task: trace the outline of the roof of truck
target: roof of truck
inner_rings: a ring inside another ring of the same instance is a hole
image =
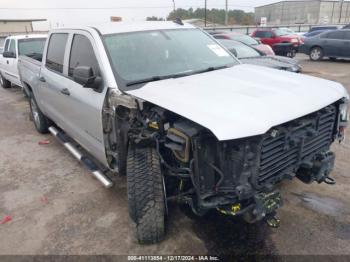
[[[184,29],[196,28],[196,27],[190,24],[184,23],[184,25],[180,25],[174,22],[168,21],[146,21],[142,22],[111,22],[109,23],[92,26],[90,26],[96,29],[103,35],[110,34],[141,31],[160,30],[177,29],[186,28]]]

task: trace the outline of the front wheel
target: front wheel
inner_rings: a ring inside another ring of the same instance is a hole
[[[7,80],[0,74],[0,83],[3,88],[7,89],[11,87],[11,82]]]
[[[310,54],[310,59],[313,61],[318,61],[322,60],[323,56],[324,56],[323,51],[323,49],[319,47],[315,47],[311,49]]]
[[[161,171],[160,159],[155,149],[151,147],[142,148],[130,147],[128,151],[127,172],[127,185],[128,197],[129,213],[131,220],[135,223],[136,229],[136,234],[138,242],[142,244],[152,244],[160,242],[163,238],[165,234],[165,214],[166,208],[165,191],[163,177]]]
[[[38,132],[42,134],[48,133],[49,123],[50,125],[50,120],[43,114],[38,106],[33,94],[31,94],[29,99],[31,114],[35,126]]]

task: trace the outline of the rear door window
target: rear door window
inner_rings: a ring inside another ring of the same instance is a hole
[[[328,39],[339,40],[343,40],[344,38],[344,32],[342,31],[332,31],[328,33],[326,38]]]
[[[90,41],[86,36],[78,34],[75,34],[73,39],[70,56],[69,67],[69,76],[72,77],[73,75],[74,69],[78,66],[84,66],[91,67],[95,76],[100,76],[100,70],[99,68],[97,59],[95,55],[93,47]]]
[[[68,34],[62,33],[55,33],[51,35],[49,42],[47,54],[46,59],[46,66],[47,68],[60,73],[63,73],[63,68],[64,58],[67,40],[68,38]]]

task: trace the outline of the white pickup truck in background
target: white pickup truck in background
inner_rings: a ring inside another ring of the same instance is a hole
[[[43,34],[37,35],[22,35],[10,36],[6,38],[4,46],[2,55],[0,55],[0,82],[3,88],[10,88],[12,84],[22,87],[18,71],[18,57],[21,55],[30,57],[41,62],[42,58],[42,54],[46,40],[46,35]]]

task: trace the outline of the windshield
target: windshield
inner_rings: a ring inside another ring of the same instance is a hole
[[[35,54],[42,54],[46,40],[46,38],[28,38],[26,39],[22,39],[18,41],[18,49],[19,55],[26,55],[24,56]]]
[[[289,28],[279,28],[280,31],[283,31],[287,34],[295,34],[295,32]]]
[[[210,37],[198,29],[182,29],[180,30],[163,30],[136,32],[108,35],[104,36],[106,47],[110,57],[112,65],[116,74],[123,82],[127,86],[142,80],[154,78],[154,81],[178,75],[188,75],[198,73],[207,69],[212,68],[209,71],[227,66],[232,66],[240,63],[219,45]]]
[[[239,59],[244,58],[258,57],[262,55],[258,52],[258,51],[251,47],[245,44],[239,42],[229,41],[222,41],[222,44],[226,46],[229,51],[233,54]]]
[[[236,40],[248,45],[259,45],[259,42],[255,39],[249,36],[245,35],[235,35],[232,39]]]
[[[274,30],[275,35],[278,36],[284,36],[290,34],[284,30],[279,29],[275,29],[277,30]]]

